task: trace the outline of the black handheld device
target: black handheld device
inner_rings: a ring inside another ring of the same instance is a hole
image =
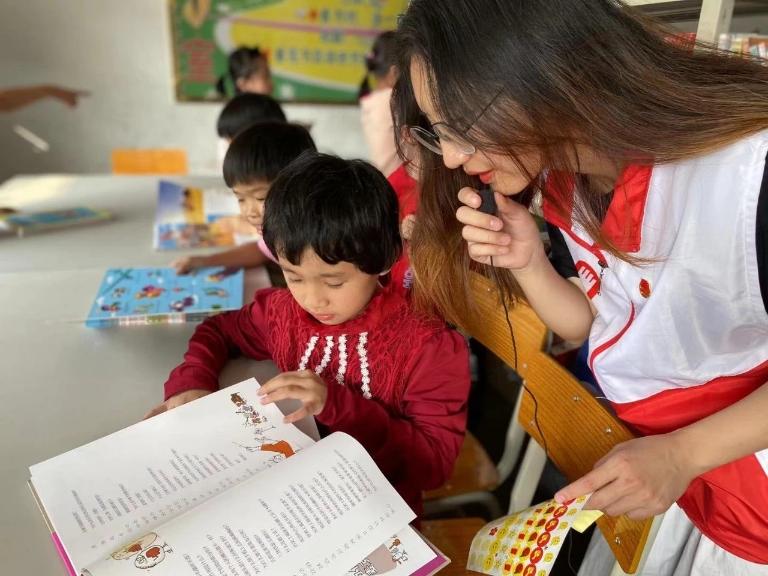
[[[497,211],[497,207],[492,186],[487,185],[477,191],[481,198],[481,204],[478,209],[481,212],[491,215],[495,215]]]

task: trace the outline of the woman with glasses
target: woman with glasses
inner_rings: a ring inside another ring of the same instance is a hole
[[[615,0],[455,0],[449,3],[412,0],[398,27],[400,79],[392,97],[397,130],[404,128],[422,147],[420,216],[411,247],[417,282],[417,302],[434,304],[449,318],[468,314],[466,282],[469,269],[498,269],[509,294],[524,296],[551,329],[567,340],[589,340],[589,365],[618,415],[641,436],[614,449],[585,476],[556,494],[562,500],[593,492],[590,505],[607,513],[640,519],[667,512],[647,565],[647,574],[768,574],[768,287],[768,176],[768,67],[701,45],[695,51],[671,39],[671,32]],[[547,258],[528,204],[538,195],[555,240],[572,258],[554,265]],[[492,185],[499,211],[492,216],[481,212],[478,186]]]

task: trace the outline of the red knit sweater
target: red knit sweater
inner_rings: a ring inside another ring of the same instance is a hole
[[[438,322],[424,319],[412,312],[403,297],[394,290],[380,290],[360,316],[339,326],[324,326],[302,310],[286,289],[267,289],[256,292],[254,301],[241,309],[212,317],[199,326],[192,337],[183,363],[172,371],[165,385],[165,399],[188,389],[218,390],[218,375],[231,355],[241,354],[259,360],[272,359],[281,371],[298,371],[304,356],[306,368],[314,370],[325,363],[320,375],[329,387],[325,407],[315,419],[329,431],[343,431],[355,437],[367,450],[392,484],[415,511],[421,514],[421,491],[441,486],[451,473],[463,439],[470,381],[467,344],[459,334]],[[366,379],[371,399],[363,396]]]

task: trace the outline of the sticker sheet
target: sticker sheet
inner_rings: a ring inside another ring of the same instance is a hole
[[[550,500],[511,515],[496,520],[486,525],[474,538],[470,550],[467,569],[495,576],[547,576],[551,570],[569,531],[573,526],[589,496],[583,496],[566,504],[559,504],[554,500]]]

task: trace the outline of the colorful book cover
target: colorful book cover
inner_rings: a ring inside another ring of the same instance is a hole
[[[171,268],[121,268],[107,270],[86,321],[86,326],[97,328],[138,324],[195,322],[222,311],[240,308],[243,304],[243,273],[241,269],[202,268],[188,275],[180,276]]]
[[[232,192],[224,188],[207,188],[186,187],[169,181],[160,181],[154,235],[154,247],[158,250],[169,250],[211,247],[227,247],[236,245],[235,235],[239,233],[242,225],[237,201]]]
[[[103,210],[95,210],[84,206],[67,209],[29,213],[14,213],[3,217],[3,227],[19,236],[23,236],[28,233],[45,231],[55,229],[101,222],[112,218],[111,213]]]

